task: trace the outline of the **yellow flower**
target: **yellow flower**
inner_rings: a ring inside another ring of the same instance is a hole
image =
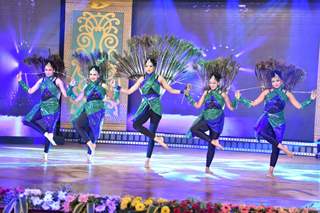
[[[127,202],[123,200],[122,199],[120,206],[121,210],[125,210],[128,206],[128,202]]]
[[[131,206],[134,207],[135,207],[135,206],[137,203],[142,201],[142,197],[137,197],[133,198],[133,200],[131,202]]]
[[[163,206],[161,209],[161,213],[170,213],[170,208],[167,206]]]
[[[144,211],[145,209],[145,205],[141,202],[137,202],[135,206],[135,210],[138,211]]]
[[[168,200],[161,198],[158,199],[158,203],[161,203],[159,204],[163,203],[168,202]]]
[[[150,198],[149,198],[145,200],[144,203],[146,206],[149,206],[153,204],[153,200]]]
[[[132,198],[131,196],[127,195],[123,197],[122,200],[127,200],[127,202],[131,202]]]
[[[137,200],[142,201],[142,197],[138,196],[133,199]]]
[[[131,202],[132,198],[131,197],[127,195],[128,196],[124,196],[121,200],[120,208],[123,210],[127,208],[129,203]]]

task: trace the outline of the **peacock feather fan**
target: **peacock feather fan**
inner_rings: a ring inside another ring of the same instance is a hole
[[[255,69],[255,74],[257,78],[260,83],[261,87],[266,88],[270,88],[272,87],[271,82],[272,74],[274,71],[278,71],[281,73],[281,77],[284,83],[284,85],[285,89],[291,91],[296,85],[298,83],[303,80],[305,76],[305,72],[304,70],[293,65],[292,64],[288,65],[284,63],[271,58],[271,59],[257,63]]]
[[[103,81],[107,81],[105,80],[109,78],[108,72],[109,68],[108,57],[108,53],[103,51],[104,52],[99,51],[95,51],[88,54],[87,54],[83,52],[75,52],[73,55],[73,56],[79,63],[81,67],[82,72],[84,76],[89,76],[89,68],[93,66],[98,66],[100,69],[101,73],[101,77]]]
[[[227,57],[220,57],[214,60],[203,60],[199,61],[199,63],[194,66],[195,69],[198,73],[202,82],[203,87],[206,89],[208,88],[208,84],[209,80],[213,75],[221,77],[220,81],[219,82],[219,87],[220,87],[222,91],[226,92],[230,87],[236,75],[238,74],[240,66],[239,65],[233,58],[234,57],[231,56]]]
[[[201,50],[197,48],[190,42],[171,36],[162,37],[154,35],[146,35],[134,37],[128,40],[128,51],[124,51],[123,55],[116,53],[112,54],[116,62],[116,68],[118,76],[125,77],[134,80],[138,79],[140,77],[145,75],[144,67],[144,63],[148,57],[154,58],[157,62],[155,73],[164,77],[169,84],[180,81],[184,73],[186,72],[188,63],[192,60],[197,60],[201,55]]]
[[[44,75],[44,71],[45,65],[49,63],[50,62],[55,70],[55,74],[56,76],[61,78],[65,77],[65,68],[64,63],[60,56],[57,54],[53,54],[51,55],[49,50],[49,56],[46,58],[42,56],[34,55],[31,56],[24,59],[24,63],[31,66],[35,66],[34,67],[37,71],[38,72],[40,77],[43,77]]]

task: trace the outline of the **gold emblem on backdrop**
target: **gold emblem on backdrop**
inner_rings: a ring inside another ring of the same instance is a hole
[[[95,9],[102,9],[110,6],[111,4],[111,2],[110,1],[102,0],[90,0],[89,4],[90,8]]]
[[[97,50],[101,51],[108,50],[109,55],[117,49],[119,45],[119,41],[118,34],[119,29],[117,27],[120,23],[120,19],[117,18],[115,13],[104,13],[96,12],[98,13],[87,12],[83,12],[82,16],[78,17],[77,22],[79,23],[78,30],[79,33],[76,39],[77,46],[76,51],[89,53]]]

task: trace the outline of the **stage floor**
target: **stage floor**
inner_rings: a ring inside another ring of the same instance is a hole
[[[275,172],[276,178],[269,178],[265,176],[268,166],[269,154],[217,151],[212,165],[213,175],[204,174],[206,150],[192,149],[182,149],[172,148],[166,151],[156,146],[152,160],[152,169],[147,170],[143,167],[145,158],[146,146],[110,145],[98,144],[95,160],[92,164],[86,163],[86,147],[78,144],[69,144],[52,148],[48,163],[42,163],[42,145],[16,145],[1,144],[0,149],[0,186],[9,188],[18,186],[40,188],[46,190],[54,190],[65,184],[71,184],[73,189],[78,192],[85,192],[115,195],[137,195],[145,197],[161,197],[169,199],[181,199],[192,197],[215,202],[258,204],[289,207],[301,207],[307,204],[320,201],[320,161],[311,157],[296,157],[289,159],[284,154],[280,156]]]

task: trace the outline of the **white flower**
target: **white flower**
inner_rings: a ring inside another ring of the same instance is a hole
[[[47,203],[43,203],[43,205],[41,206],[43,210],[49,210],[50,208],[50,207]]]
[[[48,195],[52,195],[54,193],[51,191],[46,191],[45,194]]]
[[[46,193],[44,198],[43,199],[44,202],[51,202],[53,198],[52,195],[53,194],[47,193]]]
[[[66,192],[62,191],[59,191],[58,194],[58,199],[62,201],[64,201],[66,196]]]
[[[34,206],[41,205],[43,201],[44,200],[42,200],[38,197],[36,197],[32,196],[31,199],[32,203]]]
[[[58,202],[53,202],[50,206],[52,210],[59,210],[60,208],[60,201],[56,201]]]

